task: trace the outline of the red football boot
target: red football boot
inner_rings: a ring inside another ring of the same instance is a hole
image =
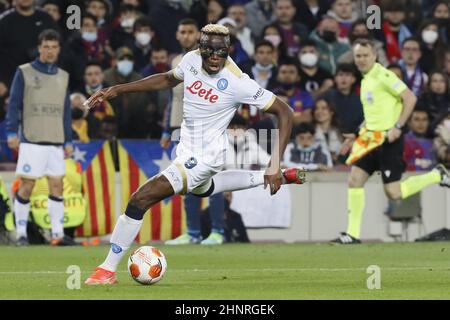
[[[282,172],[287,184],[304,184],[306,181],[306,172],[304,169],[300,168],[289,168],[282,171]]]

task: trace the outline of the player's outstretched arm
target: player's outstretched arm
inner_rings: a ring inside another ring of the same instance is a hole
[[[277,97],[276,98],[271,107],[266,112],[276,115],[278,119],[278,123],[279,135],[273,149],[270,162],[264,178],[265,182],[265,187],[269,185],[272,195],[278,191],[282,183],[282,176],[280,168],[280,162],[290,138],[293,121],[293,113],[291,109],[287,104]]]
[[[172,70],[165,73],[161,73],[149,76],[143,79],[124,84],[122,84],[102,89],[93,94],[84,104],[89,108],[91,108],[102,102],[113,98],[121,94],[128,93],[163,90],[166,89],[171,88],[177,85],[182,81],[174,77]]]

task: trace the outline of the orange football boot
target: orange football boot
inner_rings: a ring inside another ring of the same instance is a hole
[[[108,285],[116,284],[118,283],[116,277],[116,273],[99,267],[97,268],[96,268],[94,272],[85,282],[86,285],[99,285],[110,284]]]

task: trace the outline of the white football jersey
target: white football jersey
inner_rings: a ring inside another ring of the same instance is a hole
[[[246,74],[242,72],[229,56],[223,69],[215,75],[209,75],[202,67],[202,60],[199,49],[186,54],[178,65],[173,71],[175,78],[184,81],[183,116],[183,121],[181,125],[180,142],[177,148],[177,155],[182,155],[190,154],[212,167],[218,168],[224,165],[228,142],[226,130],[237,109],[242,104],[248,104],[265,111],[272,105],[276,97],[273,93],[262,88]]]

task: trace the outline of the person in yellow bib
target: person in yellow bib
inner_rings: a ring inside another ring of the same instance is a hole
[[[450,187],[450,177],[444,166],[440,164],[426,174],[414,176],[401,182],[401,178],[406,166],[403,160],[403,135],[402,130],[414,109],[417,99],[411,90],[392,72],[376,62],[376,50],[373,43],[366,39],[359,39],[353,45],[353,52],[356,65],[363,75],[360,96],[363,107],[364,120],[357,138],[353,135],[347,135],[344,144],[352,145],[352,150],[346,163],[352,166],[348,183],[348,229],[336,239],[332,240],[333,243],[348,244],[355,244],[360,243],[360,232],[365,200],[364,185],[372,174],[380,170],[386,196],[393,200],[405,199],[410,196],[433,184]]]

